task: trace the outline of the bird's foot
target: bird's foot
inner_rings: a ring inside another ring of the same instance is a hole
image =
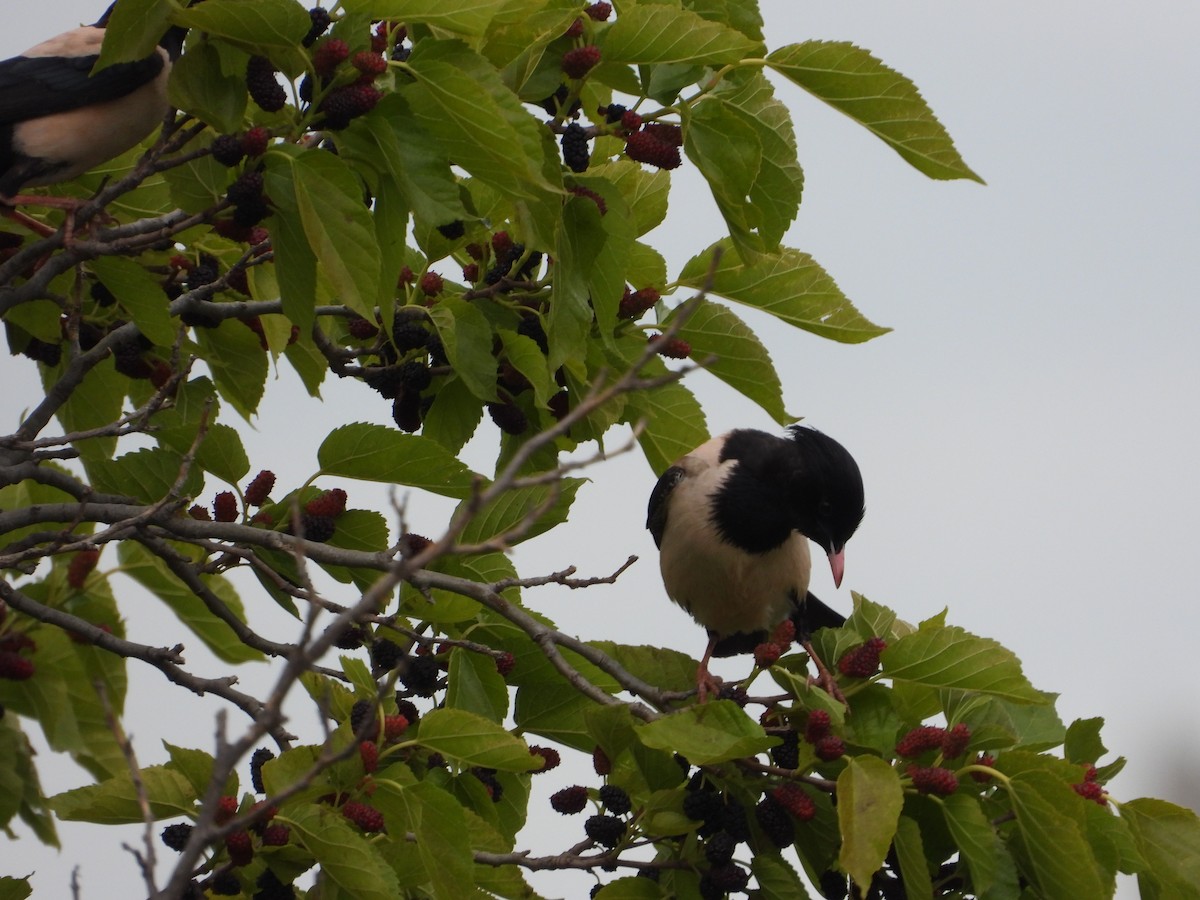
[[[698,703],[702,704],[706,703],[710,696],[718,696],[724,683],[721,678],[711,674],[705,666],[698,669],[696,678]]]
[[[824,663],[813,647],[809,640],[802,640],[801,644],[813,662],[818,674],[809,678],[809,685],[815,684],[844,705],[849,706],[846,698],[840,688],[834,675]]]

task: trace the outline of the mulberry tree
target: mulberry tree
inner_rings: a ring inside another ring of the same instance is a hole
[[[1099,718],[1064,724],[1005,647],[937,618],[914,625],[861,596],[847,625],[814,636],[822,657],[835,662],[843,701],[814,686],[787,630],[772,636],[716,700],[696,704],[693,660],[675,651],[571,638],[524,601],[531,587],[620,581],[618,573],[518,572],[506,552],[572,515],[581,466],[599,459],[605,440],[632,433],[652,475],[707,438],[703,409],[680,376],[701,366],[785,425],[789,419],[768,349],[820,338],[852,343],[882,335],[810,255],[780,243],[799,211],[803,178],[789,116],[773,85],[788,80],[862,125],[930,179],[976,179],[912,82],[850,42],[768,40],[754,1],[627,2],[351,0],[309,10],[293,0],[120,0],[106,35],[100,66],[144,58],[169,25],[190,29],[169,85],[174,110],[146,144],[52,193],[78,198],[77,208],[27,206],[48,237],[6,220],[0,233],[0,309],[14,366],[36,367],[43,387],[0,443],[0,815],[53,845],[58,820],[145,826],[129,860],[151,897],[537,898],[541,870],[591,872],[597,898],[1109,897],[1118,872],[1136,873],[1146,897],[1188,896],[1200,865],[1200,831],[1193,813],[1159,800],[1116,801],[1104,786],[1123,766],[1101,743]],[[188,746],[127,737],[122,721],[153,674],[222,703],[214,744],[206,722]],[[728,235],[673,272],[647,235],[664,221],[675,170],[692,169],[706,182]],[[242,443],[273,370],[315,398],[285,438],[287,454],[312,459],[310,478],[288,482]],[[457,505],[435,528],[416,533],[372,485],[447,497]],[[77,787],[46,797],[26,731],[86,772]],[[129,639],[135,597],[160,601],[178,622],[161,646]],[[330,376],[354,382],[382,415],[360,422],[316,399]],[[559,846],[529,846],[522,831],[529,817],[564,817]],[[543,786],[566,755],[592,759],[586,783]],[[474,471],[462,450],[478,434],[496,450],[494,471]],[[756,308],[790,328],[764,342],[738,314]],[[252,662],[270,664],[270,689],[249,691],[234,676]],[[285,611],[291,629],[264,628],[246,611],[269,603]],[[7,853],[2,896],[25,897],[31,888]],[[223,668],[205,672],[185,652],[204,645]]]

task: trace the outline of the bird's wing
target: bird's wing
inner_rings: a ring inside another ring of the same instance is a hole
[[[88,76],[98,56],[19,56],[0,62],[0,124],[11,124],[109,101],[126,95],[157,77],[165,65],[162,53],[156,52],[145,59],[111,66],[93,76]]]
[[[846,621],[845,617],[818,599],[811,592],[807,592],[804,600],[798,604],[790,617],[796,628],[798,638],[808,638],[817,630],[823,628],[837,628],[842,626]]]
[[[668,498],[675,487],[685,475],[685,470],[679,466],[672,466],[665,471],[659,479],[651,493],[648,506],[647,525],[658,547],[661,548],[663,535],[666,529],[668,513]]]

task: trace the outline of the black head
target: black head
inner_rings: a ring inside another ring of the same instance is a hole
[[[798,464],[790,484],[791,506],[797,518],[793,526],[820,546],[831,556],[841,553],[846,543],[859,526],[865,512],[863,483],[858,465],[848,451],[838,442],[814,429],[801,426],[792,426],[789,431],[796,452]]]

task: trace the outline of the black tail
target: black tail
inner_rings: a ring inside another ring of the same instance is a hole
[[[808,639],[812,633],[821,628],[834,628],[841,627],[846,621],[845,617],[821,601],[809,591],[803,602],[798,605],[791,617],[796,629],[798,639]]]

